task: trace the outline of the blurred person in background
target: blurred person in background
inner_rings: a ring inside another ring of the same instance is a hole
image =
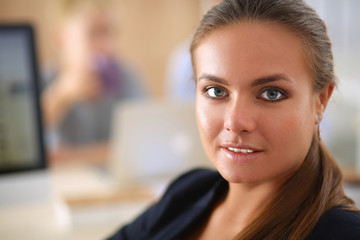
[[[135,99],[144,97],[145,91],[139,78],[126,64],[123,60],[119,60],[114,52],[113,31],[113,26],[106,7],[106,1],[86,0],[60,0],[58,6],[61,18],[61,25],[57,36],[58,58],[57,68],[53,70],[55,77],[45,79],[45,88],[42,98],[45,125],[47,130],[47,140],[52,160],[61,159],[105,160],[107,156],[107,145],[113,106],[119,101],[127,99]]]

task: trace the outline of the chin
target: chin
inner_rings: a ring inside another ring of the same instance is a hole
[[[230,183],[242,183],[251,184],[256,183],[264,181],[263,180],[260,176],[255,175],[252,173],[245,173],[242,171],[237,171],[232,168],[217,168],[222,177]]]

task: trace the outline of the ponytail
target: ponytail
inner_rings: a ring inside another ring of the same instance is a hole
[[[278,194],[259,214],[250,225],[249,225],[234,238],[239,240],[262,239],[267,240],[280,239],[291,239],[295,240],[304,239],[309,235],[323,213],[332,207],[340,205],[349,210],[358,211],[354,206],[354,202],[345,196],[342,185],[343,181],[341,172],[334,160],[322,143],[319,141],[317,136],[314,136],[311,146],[303,163],[296,173],[288,180],[280,190]]]

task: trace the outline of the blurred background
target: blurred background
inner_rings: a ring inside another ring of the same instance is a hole
[[[19,239],[26,237],[30,239],[103,239],[121,225],[130,220],[159,196],[169,181],[184,170],[198,166],[209,166],[201,148],[197,133],[194,112],[194,85],[191,81],[192,77],[190,57],[188,53],[189,42],[204,13],[220,0],[31,0],[0,0],[0,25],[31,23],[36,33],[36,46],[40,73],[41,103],[43,111],[44,135],[49,167],[49,198],[35,202],[24,201],[0,207],[0,238]],[[347,190],[360,206],[360,196],[360,109],[360,0],[306,0],[326,22],[333,47],[338,85],[321,125],[321,136],[338,161],[346,175]],[[133,183],[144,176],[160,177],[159,182],[145,177],[141,182]],[[39,222],[28,221],[39,215]],[[156,149],[160,142],[162,148]],[[139,139],[148,141],[140,143]]]
[[[143,0],[108,0],[108,13],[111,17],[114,24],[114,31],[115,53],[133,63],[142,74],[146,76],[147,82],[145,82],[150,94],[155,97],[160,97],[164,96],[164,87],[165,71],[168,59],[172,50],[185,39],[190,37],[201,18],[201,5],[199,0],[155,0],[151,1]],[[36,0],[31,2],[24,0],[0,0],[0,22],[30,22],[34,24],[36,28],[38,37],[38,47],[40,60],[40,64],[43,66],[54,60],[58,54],[56,41],[55,43],[57,31],[59,31],[59,22],[60,14],[56,2],[58,1]]]
[[[38,0],[31,2],[23,0],[8,1],[0,0],[0,23],[32,23],[36,32],[36,42],[41,79],[43,114],[46,133],[46,142],[52,162],[66,158],[86,158],[95,160],[104,159],[108,153],[106,143],[109,141],[112,109],[118,100],[147,100],[160,99],[183,100],[194,99],[193,86],[189,86],[192,76],[190,58],[187,51],[190,38],[200,19],[203,12],[218,1],[210,0],[188,0],[184,1],[172,0],[141,1],[119,0],[62,0],[52,1]],[[108,73],[114,70],[121,73],[116,74]],[[120,77],[123,83],[117,83]]]
[[[325,114],[324,119],[321,126],[323,138],[330,150],[336,157],[340,164],[346,169],[355,169],[360,170],[360,142],[359,138],[360,124],[360,98],[359,94],[360,86],[360,27],[360,16],[356,13],[360,8],[360,2],[355,0],[346,0],[342,1],[336,0],[325,1],[311,0],[306,1],[316,9],[321,18],[324,20],[328,28],[328,33],[332,42],[335,65],[335,73],[338,78],[338,86]]]

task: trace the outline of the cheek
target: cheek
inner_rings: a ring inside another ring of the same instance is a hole
[[[200,133],[201,138],[205,148],[206,148],[210,147],[211,143],[213,143],[223,128],[223,120],[221,112],[217,111],[217,109],[213,106],[211,106],[198,99],[197,100],[196,107],[196,111],[197,121]]]
[[[276,115],[277,117],[272,119],[270,123],[268,121],[269,127],[267,132],[265,129],[266,133],[267,142],[275,143],[271,146],[277,150],[274,152],[281,152],[285,156],[289,157],[296,156],[305,156],[311,143],[314,131],[313,115],[311,110],[309,106],[299,109],[294,109],[280,113]]]

